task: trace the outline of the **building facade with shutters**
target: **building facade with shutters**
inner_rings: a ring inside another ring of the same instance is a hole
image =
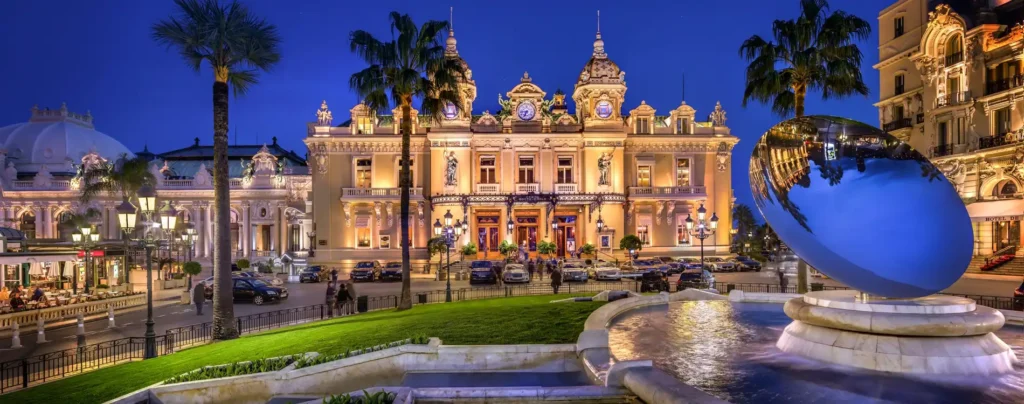
[[[721,224],[718,234],[704,242],[706,253],[728,253],[732,217],[731,152],[738,139],[731,135],[722,105],[716,105],[707,119],[696,120],[697,111],[684,102],[660,116],[652,105],[635,101],[627,112],[625,73],[609,57],[598,32],[592,57],[586,62],[570,95],[541,89],[526,72],[499,100],[502,108],[497,112],[471,113],[477,93],[472,69],[460,86],[463,108],[449,106],[439,121],[412,113],[410,233],[414,259],[428,259],[426,247],[436,225],[444,225],[446,215],[466,225],[457,245],[476,244],[479,259],[496,259],[501,241],[509,240],[536,257],[539,241],[554,241],[559,256],[566,256],[589,243],[608,257],[619,252],[619,241],[624,235],[635,234],[645,242],[641,255],[699,255],[699,242],[685,232],[685,218],[705,204],[708,218],[714,213]],[[310,262],[326,264],[365,259],[400,260],[400,198],[399,177],[401,153],[400,111],[373,111],[361,103],[350,108],[348,120],[336,125],[325,101],[317,113],[318,119],[307,126],[316,252]],[[453,31],[449,32],[446,56],[460,59]],[[568,110],[567,96],[575,102],[575,112]]]

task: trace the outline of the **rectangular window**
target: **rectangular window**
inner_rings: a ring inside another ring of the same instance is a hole
[[[894,20],[894,38],[898,38],[904,34],[904,17],[896,17]]]
[[[357,119],[357,134],[373,134],[373,118],[369,117],[361,117]]]
[[[643,117],[645,118],[637,118],[637,134],[651,134],[649,122],[649,118]]]
[[[519,162],[518,183],[527,184],[535,183],[534,168],[534,156],[519,156]]]
[[[651,243],[649,233],[649,224],[645,223],[637,225],[637,236],[641,241],[643,245],[650,245]]]
[[[961,91],[960,86],[960,82],[959,77],[951,77],[947,79],[947,96],[950,101],[949,104],[952,104],[961,102],[960,95]]]
[[[372,159],[356,159],[356,188],[372,188]]]
[[[895,85],[894,94],[897,95],[904,93],[905,89],[905,76],[902,74],[897,74],[894,79]]]
[[[484,184],[493,184],[497,183],[496,176],[496,158],[493,156],[482,156],[480,159],[480,174],[479,183]]]
[[[685,219],[681,218],[677,219],[676,231],[677,245],[687,245],[691,242],[689,241],[690,236],[685,224]]]
[[[904,110],[902,105],[894,105],[893,108],[893,121],[898,121],[903,119],[904,117]]]
[[[557,183],[565,184],[569,184],[573,183],[573,158],[567,156],[557,157]]]
[[[1002,135],[1010,132],[1011,122],[1011,117],[1009,107],[1005,108],[1002,108],[995,111],[995,121],[996,135]]]
[[[678,158],[676,166],[676,186],[682,187],[686,186],[690,186],[690,160],[686,158]]]
[[[679,134],[687,134],[688,132],[689,125],[688,124],[688,120],[685,118],[677,118],[676,121],[676,133]]]
[[[949,132],[948,128],[949,124],[948,121],[943,121],[938,124],[937,142],[939,146],[947,145],[947,141]]]
[[[371,248],[371,242],[370,237],[371,229],[367,227],[365,228],[356,228],[357,248]]]
[[[651,166],[645,166],[638,166],[637,171],[637,187],[651,187]]]
[[[952,144],[956,145],[965,144],[964,122],[964,118],[959,117],[954,119],[953,135],[951,138]]]

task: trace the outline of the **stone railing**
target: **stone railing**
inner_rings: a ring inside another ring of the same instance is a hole
[[[629,187],[629,194],[631,197],[636,196],[657,196],[661,197],[672,196],[689,196],[702,195],[706,194],[706,188],[703,186],[677,186],[673,187]]]
[[[386,198],[399,198],[401,189],[396,187],[394,188],[342,188],[342,198],[366,198],[375,199],[383,197]],[[410,196],[413,197],[422,196],[422,188],[417,187],[415,188],[410,188]]]
[[[191,188],[193,185],[193,179],[177,179],[175,180],[163,180],[163,187],[168,188]]]
[[[573,194],[578,193],[578,184],[558,183],[554,185],[554,190],[556,194]]]
[[[12,188],[17,189],[36,189],[59,190],[66,190],[71,189],[71,180],[52,180],[48,187],[37,187],[33,180],[17,180],[12,182]]]
[[[243,187],[244,183],[242,178],[231,178],[229,181],[230,187]]]
[[[264,257],[262,258],[271,257],[275,257],[276,255],[275,251],[271,250],[254,250],[250,253],[254,257]]]
[[[539,193],[540,189],[539,184],[535,183],[517,183],[515,188],[515,192],[519,194],[534,193]]]
[[[35,324],[41,318],[45,321],[56,320],[75,316],[79,314],[87,315],[106,312],[111,307],[118,309],[146,304],[146,293],[119,297],[54,307],[21,311],[0,315],[0,329],[8,329],[12,324],[27,325]]]
[[[475,190],[477,194],[500,194],[500,184],[476,184],[476,190]]]

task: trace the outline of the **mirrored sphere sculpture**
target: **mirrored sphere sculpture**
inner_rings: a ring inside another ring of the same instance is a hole
[[[936,166],[906,143],[874,127],[844,118],[824,116],[808,116],[784,121],[767,131],[755,146],[750,165],[750,181],[755,202],[763,216],[782,241],[811,266],[825,274],[853,288],[870,294],[893,298],[911,298],[934,294],[953,284],[965,271],[972,257],[973,237],[971,222],[964,204],[953,186]]]

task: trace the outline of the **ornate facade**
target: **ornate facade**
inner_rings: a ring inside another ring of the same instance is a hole
[[[627,114],[622,114],[627,89],[624,72],[607,55],[599,32],[592,55],[579,75],[571,96],[577,108],[570,113],[561,90],[550,95],[526,73],[506,94],[498,96],[500,111],[471,114],[477,94],[472,69],[460,87],[464,108],[449,106],[440,123],[413,112],[410,230],[414,259],[427,259],[426,245],[437,222],[444,223],[445,214],[469,225],[458,244],[476,243],[479,257],[498,258],[498,243],[511,240],[535,255],[539,240],[554,241],[561,256],[589,242],[608,255],[618,253],[619,240],[626,234],[637,234],[646,244],[642,254],[697,255],[699,249],[685,231],[684,219],[704,202],[708,211],[717,213],[723,229],[705,243],[707,252],[728,252],[732,207],[731,150],[739,140],[730,134],[723,107],[717,104],[707,121],[696,122],[696,111],[684,102],[664,116],[642,101]],[[317,120],[306,127],[312,176],[316,253],[310,262],[328,264],[347,260],[400,258],[399,168],[401,135],[398,110],[387,116],[360,103],[350,110],[350,119],[334,127],[326,101],[317,112]],[[460,59],[453,31],[449,32],[446,56]]]
[[[901,0],[879,13],[879,63],[874,66],[880,73],[879,121],[885,130],[907,141],[918,150],[929,156],[954,184],[966,203],[974,224],[977,255],[990,255],[996,252],[1013,252],[1019,248],[1022,231],[1020,222],[1024,215],[1024,122],[1020,104],[1024,96],[1024,25],[1024,4],[1019,1],[949,1]]]
[[[120,240],[122,235],[117,222],[115,208],[121,201],[121,195],[101,195],[86,203],[81,203],[81,176],[83,172],[105,164],[115,164],[121,156],[136,156],[116,140],[95,130],[92,115],[75,114],[62,105],[61,110],[43,110],[33,107],[30,121],[0,128],[0,165],[5,166],[0,184],[0,218],[4,226],[19,229],[37,244],[70,244],[71,226],[64,225],[73,213],[84,213],[91,208],[100,213],[93,224],[103,240]],[[231,229],[235,258],[249,257],[255,260],[265,260],[308,248],[311,223],[307,216],[307,196],[311,183],[304,158],[280,147],[275,137],[272,145],[235,145],[229,147],[229,171],[231,186]],[[194,256],[202,261],[213,256],[213,215],[212,146],[200,145],[197,137],[192,146],[156,155],[145,150],[136,154],[150,161],[150,172],[155,176],[158,201],[169,201],[179,213],[179,222],[192,222],[199,234]]]

